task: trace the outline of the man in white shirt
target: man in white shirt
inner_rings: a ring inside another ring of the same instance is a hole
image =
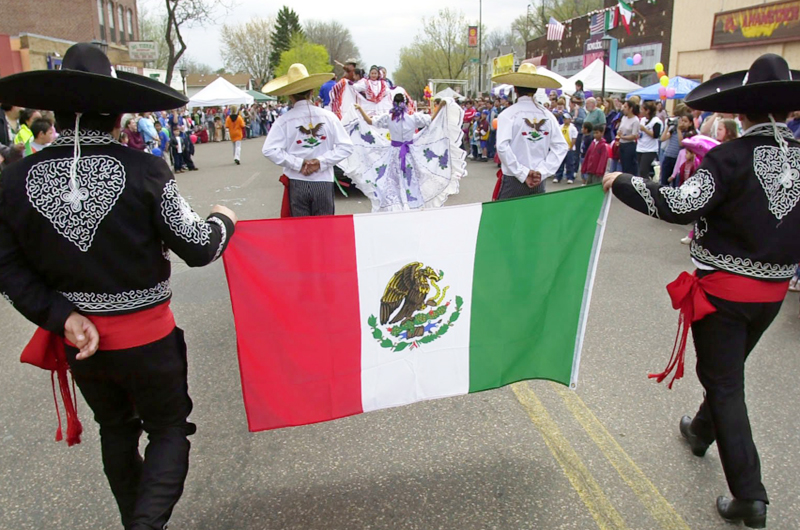
[[[269,133],[262,150],[263,154],[274,163],[284,168],[284,173],[288,180],[289,203],[292,217],[326,215],[334,215],[334,166],[351,155],[354,147],[340,120],[331,112],[313,105],[310,101],[313,90],[332,78],[333,74],[321,74],[309,75],[303,64],[293,64],[286,75],[273,80],[264,87],[264,93],[288,96],[294,107],[276,120]]]
[[[525,63],[521,65],[518,72],[498,75],[492,78],[493,82],[513,84],[518,97],[517,102],[499,115],[497,133],[497,150],[501,163],[503,175],[498,200],[544,193],[546,177],[556,174],[567,154],[568,146],[561,132],[559,123],[552,113],[537,103],[533,97],[537,88],[561,88],[560,83],[552,78],[538,74],[534,65]]]

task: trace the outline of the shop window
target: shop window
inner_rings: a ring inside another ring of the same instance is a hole
[[[115,12],[113,3],[110,0],[107,5],[108,9],[108,20],[109,40],[115,43],[116,39],[115,18]]]
[[[120,38],[120,43],[125,45],[126,39],[125,33],[124,12],[124,8],[120,5],[118,5],[118,26]]]
[[[132,10],[128,10],[127,13],[128,38],[129,42],[134,40],[134,35],[133,16]]]
[[[100,40],[104,41],[106,40],[105,19],[105,11],[104,7],[103,0],[97,0],[98,8],[99,22],[100,36]]]

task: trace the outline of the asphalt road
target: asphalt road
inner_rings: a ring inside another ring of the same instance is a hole
[[[691,266],[686,247],[678,244],[686,230],[646,218],[615,202],[612,206],[596,282],[577,393],[540,380],[473,395],[370,413],[323,424],[254,434],[248,434],[242,402],[233,322],[222,263],[194,271],[175,263],[173,311],[186,332],[190,356],[190,390],[196,406],[192,419],[197,424],[186,491],[174,514],[170,529],[208,530],[317,529],[484,529],[719,530],[731,528],[717,517],[713,499],[728,492],[716,450],[698,460],[682,442],[676,427],[681,414],[694,412],[703,393],[691,369],[672,391],[647,379],[646,373],[664,368],[674,337],[677,315],[671,308],[663,285]],[[0,302],[0,335],[4,336],[0,410],[0,530],[119,529],[116,508],[102,472],[97,431],[82,400],[79,407],[87,432],[81,445],[71,449],[53,442],[55,419],[49,376],[16,360],[34,328],[9,306]],[[769,529],[797,529],[800,518],[800,464],[796,458],[800,440],[794,408],[800,399],[798,346],[800,335],[798,296],[792,295],[747,365],[748,404],[770,497]],[[280,171],[260,155],[261,140],[245,141],[242,166],[234,166],[230,144],[198,145],[196,161],[201,171],[177,176],[181,191],[202,214],[217,202],[234,208],[243,220],[277,216],[282,189],[277,181]],[[488,201],[495,181],[493,163],[471,163],[461,191],[449,204]],[[357,193],[337,201],[337,213],[369,212],[368,200]],[[689,351],[687,362],[693,367],[694,353]]]

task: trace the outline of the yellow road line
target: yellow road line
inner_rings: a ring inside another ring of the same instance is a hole
[[[576,452],[562,433],[532,389],[526,383],[518,383],[510,386],[513,391],[535,425],[542,434],[546,444],[566,475],[572,486],[587,507],[590,513],[601,530],[627,530],[628,528],[621,516],[606,496],[602,489],[586,467]]]
[[[552,384],[556,391],[563,399],[568,409],[588,434],[653,517],[660,525],[663,530],[691,530],[687,524],[613,437],[605,427],[576,393],[560,385]]]

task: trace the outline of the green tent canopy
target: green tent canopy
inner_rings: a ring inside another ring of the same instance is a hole
[[[248,90],[246,91],[249,95],[253,96],[256,102],[263,102],[276,101],[277,97],[268,95],[252,90]]]

